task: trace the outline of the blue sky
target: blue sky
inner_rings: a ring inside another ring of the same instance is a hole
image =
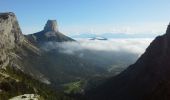
[[[117,33],[140,34],[159,34],[165,31],[166,27],[170,20],[170,0],[0,0],[0,12],[12,11],[16,14],[23,32],[25,34],[37,32],[37,31],[41,30],[48,19],[56,19],[59,25],[60,31],[66,34],[92,33],[98,34],[105,33]]]

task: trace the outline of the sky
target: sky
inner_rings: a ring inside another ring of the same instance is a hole
[[[19,20],[19,23],[24,34],[28,34],[37,32],[43,29],[45,24],[48,19],[53,19],[57,20],[59,29],[62,32],[69,35],[70,34],[92,33],[96,34],[109,33],[116,33],[139,34],[160,34],[164,33],[168,24],[170,20],[170,15],[169,11],[170,7],[170,3],[169,0],[0,0],[0,12],[14,12]]]

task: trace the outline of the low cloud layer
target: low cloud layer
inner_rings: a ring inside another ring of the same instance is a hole
[[[153,39],[113,39],[105,41],[95,40],[79,39],[78,42],[65,42],[61,43],[55,42],[49,42],[45,44],[43,48],[46,50],[59,49],[60,51],[60,52],[68,54],[73,54],[78,51],[87,50],[103,51],[114,52],[127,52],[137,54],[142,54]]]
[[[49,42],[44,44],[46,45],[43,45],[43,49],[47,51],[54,50],[55,50],[58,52],[69,55],[73,55],[78,57],[82,59],[85,59],[83,60],[96,65],[96,66],[105,68],[106,70],[115,74],[120,72],[124,69],[128,67],[129,65],[134,63],[138,58],[145,50],[150,43],[153,39],[148,39],[144,38],[146,39],[117,39],[105,40],[92,40],[82,39],[76,40],[79,42],[65,42],[61,43],[55,42]]]

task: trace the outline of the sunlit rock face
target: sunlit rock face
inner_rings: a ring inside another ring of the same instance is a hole
[[[0,13],[0,48],[6,48],[10,49],[15,48],[13,47],[17,44],[16,43],[18,44],[22,42],[24,38],[21,31],[19,27],[19,25],[17,21],[16,17],[13,13],[9,12],[11,13]]]
[[[15,48],[17,44],[18,45],[22,44],[23,39],[24,41],[24,36],[23,36],[18,23],[17,20],[17,19],[14,13],[8,12],[10,13],[0,13],[0,68],[3,68],[9,64],[10,57],[9,59],[10,54],[10,50]]]
[[[36,70],[30,65],[29,64],[30,55],[33,57],[40,55],[40,52],[38,48],[30,43],[25,37],[22,33],[18,22],[16,17],[14,13],[10,12],[6,13],[0,13],[0,70],[3,69],[5,69],[11,67],[17,70],[23,71],[23,72],[31,75],[38,79],[43,81],[44,83],[46,82],[47,84],[47,80]],[[42,77],[39,77],[40,76]]]

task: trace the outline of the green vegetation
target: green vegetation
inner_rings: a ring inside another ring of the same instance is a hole
[[[24,94],[36,94],[40,95],[41,99],[39,100],[74,100],[67,96],[65,94],[58,92],[54,92],[50,87],[45,84],[42,83],[37,80],[34,79],[30,76],[18,70],[16,70],[13,68],[7,67],[7,69],[6,70],[2,69],[0,71],[0,100],[7,100],[12,97]]]
[[[64,86],[64,92],[68,94],[76,94],[82,92],[83,92],[84,81],[80,80],[80,81],[73,82],[66,84],[62,85]]]

